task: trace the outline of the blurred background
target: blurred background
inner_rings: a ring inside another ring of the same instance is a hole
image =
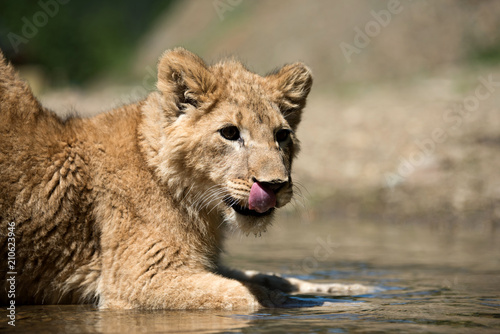
[[[303,150],[295,165],[295,177],[303,191],[295,206],[307,203],[304,211],[313,218],[323,215],[377,220],[399,224],[424,224],[443,229],[466,226],[487,231],[499,229],[500,218],[500,2],[492,0],[431,1],[425,0],[354,1],[244,0],[94,1],[41,0],[36,2],[1,1],[0,6],[0,46],[6,56],[21,72],[43,103],[62,115],[70,113],[92,115],[141,98],[154,88],[157,59],[165,49],[182,46],[198,54],[210,63],[228,55],[235,55],[252,70],[263,75],[284,63],[303,61],[313,70],[315,81],[298,135],[303,144]]]

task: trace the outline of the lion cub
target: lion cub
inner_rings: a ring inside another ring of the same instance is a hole
[[[351,288],[337,285],[320,286],[297,280],[226,269],[220,266],[219,260],[225,229],[235,226],[247,233],[261,233],[268,226],[276,210],[289,202],[292,197],[291,165],[299,147],[295,133],[312,84],[311,71],[301,63],[288,65],[264,77],[251,73],[235,60],[225,60],[209,67],[197,56],[179,47],[163,54],[159,61],[157,90],[143,100],[91,118],[70,118],[64,121],[42,106],[0,53],[0,185],[1,257],[5,259],[13,240],[6,237],[8,228],[14,225],[16,286],[16,304],[96,302],[100,308],[242,309],[282,305],[288,298],[273,290],[292,291],[326,291]],[[2,291],[8,290],[5,270]],[[7,303],[6,294],[2,292],[0,302]]]

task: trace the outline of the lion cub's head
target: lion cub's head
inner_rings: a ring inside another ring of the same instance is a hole
[[[310,70],[300,63],[285,66],[279,70],[263,77],[250,72],[235,60],[227,60],[208,67],[198,56],[179,48],[166,52],[160,59],[158,70],[158,91],[150,95],[143,108],[145,122],[142,127],[142,136],[150,149],[146,151],[149,163],[166,186],[169,192],[193,212],[199,213],[211,220],[215,218],[237,225],[245,232],[259,233],[265,229],[276,209],[290,202],[293,193],[291,175],[292,160],[300,146],[295,134],[312,82]]]

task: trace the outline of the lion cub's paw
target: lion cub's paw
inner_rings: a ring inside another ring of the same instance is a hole
[[[281,307],[287,303],[289,297],[284,293],[278,290],[270,290],[262,286],[254,284],[247,284],[249,291],[254,295],[261,307],[272,308]]]

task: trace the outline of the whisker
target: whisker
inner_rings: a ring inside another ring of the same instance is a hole
[[[206,202],[207,195],[209,195],[213,192],[217,190],[218,187],[221,187],[218,185],[214,185],[206,190],[198,193],[194,197],[192,205],[195,211],[200,211],[201,207],[203,207],[205,200]]]
[[[222,191],[218,193],[213,195],[211,200],[206,205],[204,209],[207,209],[209,204],[213,201],[220,202],[218,201],[223,201],[223,198],[226,196],[220,196],[225,194],[223,193],[227,192],[223,189]],[[216,205],[212,206],[214,207],[207,213],[209,214],[218,206]],[[216,199],[219,198],[218,200]]]
[[[212,187],[203,193],[203,198],[200,198],[200,199],[195,209],[198,211],[204,210],[208,208],[212,202],[219,200],[222,201],[225,196],[225,194],[227,190],[221,186],[217,185],[216,187]],[[216,208],[216,204],[209,212],[210,214],[214,208]]]
[[[219,191],[219,185],[215,185],[205,190],[207,191],[202,192],[199,196],[199,200],[200,202],[204,202],[208,196],[209,196],[213,193]]]
[[[299,204],[305,209],[308,207],[307,203],[307,199],[301,194],[297,194],[291,199],[295,202]]]
[[[311,196],[307,188],[302,184],[300,182],[294,181],[293,188],[295,195],[292,199],[291,203],[297,215],[304,217],[304,212],[305,214],[306,220],[311,220],[311,216],[310,207],[307,199]],[[307,195],[307,198],[304,194],[304,191]]]
[[[181,201],[182,202],[184,201],[191,191],[193,189],[194,185],[195,184],[191,185],[191,186],[188,191],[184,196]]]
[[[225,192],[225,190],[223,189],[216,189],[213,191],[205,197],[205,201],[204,199],[205,204],[203,208],[204,209],[208,208],[207,207],[210,203],[211,202]]]
[[[302,194],[302,190],[304,190],[308,196],[311,196],[310,192],[308,191],[307,187],[304,186],[301,182],[295,181],[294,180],[294,184],[293,184],[296,189],[298,189]]]

